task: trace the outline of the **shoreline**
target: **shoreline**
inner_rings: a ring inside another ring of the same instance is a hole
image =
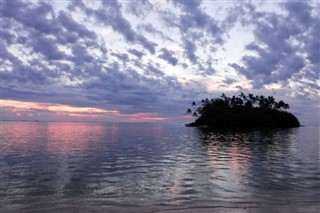
[[[60,212],[71,213],[101,213],[105,212],[122,213],[189,213],[209,213],[213,212],[218,213],[227,213],[231,212],[244,213],[267,213],[271,212],[294,213],[303,212],[318,213],[320,209],[320,202],[314,201],[304,203],[297,203],[291,202],[287,204],[258,203],[256,204],[241,204],[234,206],[188,206],[184,207],[174,206],[169,207],[149,206],[142,207],[134,206],[121,207],[103,206],[83,206],[73,205],[62,207],[46,207],[42,206],[17,209],[5,209],[7,213],[13,212],[30,213],[41,213],[39,212],[48,213],[56,213]]]

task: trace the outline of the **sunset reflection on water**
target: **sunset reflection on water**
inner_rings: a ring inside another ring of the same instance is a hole
[[[34,146],[33,150],[43,149],[44,145],[48,151],[52,153],[67,155],[74,152],[78,152],[85,151],[90,143],[95,143],[99,142],[103,134],[105,133],[103,125],[87,123],[78,123],[40,122],[13,122],[8,125],[3,126],[3,131],[10,135],[11,140],[6,142],[3,148],[6,149],[6,147],[12,147],[17,149],[20,148]]]
[[[119,206],[129,208],[133,206],[195,206],[199,205],[232,206],[250,201],[250,206],[265,202],[283,204],[288,201],[307,200],[314,202],[319,195],[319,157],[317,148],[320,144],[315,140],[317,133],[313,128],[284,130],[230,131],[218,131],[169,125],[114,123],[70,123],[48,122],[3,122],[1,135],[0,170],[1,177],[0,188],[0,204],[6,212],[18,212],[27,207],[27,212],[40,211],[43,206],[50,208],[58,207],[63,209],[70,206],[103,206],[117,210]]]
[[[47,126],[47,136],[48,140],[47,145],[49,151],[53,153],[60,153],[65,155],[69,155],[70,153],[77,152],[84,152],[88,147],[91,143],[99,143],[101,140],[103,134],[105,133],[102,125],[89,124],[79,123],[49,123]],[[111,128],[116,128],[115,126]]]

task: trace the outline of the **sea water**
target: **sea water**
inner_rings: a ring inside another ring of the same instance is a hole
[[[287,129],[213,130],[172,125],[135,123],[79,123],[47,122],[1,122],[0,163],[0,212],[86,212],[94,211],[117,212],[152,212],[158,210],[204,208],[253,208],[257,210],[261,207],[290,206],[294,209],[311,206],[315,213],[320,206],[320,152],[319,127],[304,127]]]

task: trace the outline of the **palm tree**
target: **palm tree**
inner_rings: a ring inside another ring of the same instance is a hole
[[[274,107],[275,105],[275,100],[273,96],[268,96],[268,107],[271,108],[276,108]]]
[[[242,92],[241,93],[239,96],[243,101],[245,104],[247,102],[247,98],[245,94]]]
[[[278,104],[278,109],[282,108],[285,109],[289,109],[289,105],[282,100],[280,100]]]
[[[187,114],[191,114],[192,112],[192,111],[189,107],[187,110]]]
[[[251,103],[252,104],[247,104],[251,107],[254,107],[256,103],[256,99],[254,95],[253,94],[249,94],[248,97],[248,98]]]

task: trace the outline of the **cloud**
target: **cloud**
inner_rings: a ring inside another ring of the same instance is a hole
[[[205,30],[205,32],[212,36],[213,41],[216,43],[221,45],[223,43],[223,39],[222,37],[224,33],[221,27],[218,23],[214,18],[215,17],[210,16],[206,13],[200,8],[202,2],[200,1],[195,0],[187,1],[177,0],[179,1],[174,1],[173,0],[174,4],[178,5],[183,9],[185,13],[180,15],[180,23],[179,25],[181,32],[186,33],[195,28],[201,29]]]
[[[1,60],[2,62],[6,60],[11,61],[9,62],[14,62],[14,64],[18,62],[19,63],[20,63],[20,59],[19,61],[18,58],[15,57],[12,53],[8,51],[7,44],[6,46],[5,42],[0,40],[0,46],[1,50],[0,52]],[[2,68],[1,66],[0,68]]]
[[[196,47],[194,43],[189,40],[184,40],[185,53],[188,59],[193,63],[197,63],[197,56],[195,55]]]
[[[178,59],[174,57],[173,57],[172,53],[173,55],[172,51],[167,50],[169,49],[163,48],[159,51],[163,52],[159,55],[159,59],[160,58],[166,61],[170,64],[174,66],[177,65],[178,61]]]
[[[319,39],[314,36],[317,30],[319,34],[319,28],[316,28],[320,20],[313,12],[313,8],[307,2],[287,2],[282,5],[288,14],[278,14],[270,12],[258,12],[251,6],[252,13],[248,14],[252,19],[247,20],[246,24],[254,27],[253,32],[255,37],[255,41],[248,44],[245,48],[254,54],[242,56],[242,64],[233,63],[231,66],[251,80],[254,87],[259,88],[272,83],[284,83],[293,80],[298,75],[304,78],[310,79],[310,74],[313,73],[318,61],[315,57],[315,52],[319,51]],[[252,17],[260,17],[255,19]]]
[[[204,9],[207,2],[205,1],[194,1],[196,0],[186,1],[179,0],[177,1],[172,1],[173,6],[176,8],[176,12],[168,11],[163,11],[160,13],[161,19],[166,26],[170,29],[178,29],[178,35],[181,37],[180,44],[183,48],[184,56],[188,61],[178,59],[184,67],[196,67],[199,69],[194,69],[197,75],[205,76],[214,74],[215,70],[212,66],[212,64],[208,65],[207,61],[213,59],[210,55],[217,51],[225,42],[225,38],[232,25],[232,23],[236,21],[228,17],[229,21],[222,17],[223,21],[218,21],[215,17],[214,13],[209,13]],[[229,24],[223,24],[228,21]],[[152,27],[149,31],[153,31]]]
[[[129,57],[128,54],[122,53],[124,54],[113,53],[111,54],[115,56],[122,61],[127,62],[129,61]]]
[[[166,1],[162,2],[144,1],[75,1],[69,2],[1,1],[2,13],[0,14],[2,23],[0,47],[0,63],[2,99],[8,99],[44,103],[59,104],[82,107],[92,107],[106,110],[113,109],[129,117],[132,112],[135,116],[144,115],[154,117],[160,117],[182,114],[191,101],[218,95],[225,90],[248,89],[251,85],[260,91],[282,92],[298,98],[314,99],[318,97],[319,83],[319,34],[320,24],[315,5],[308,2],[291,2],[278,4],[272,3],[270,7],[276,6],[280,12],[263,9],[264,4],[248,3],[229,6],[208,1]],[[249,38],[245,44],[228,42],[238,40],[240,35],[233,36],[233,30],[247,30],[244,35],[251,33],[254,39]],[[232,47],[230,52],[226,49],[228,45]],[[216,4],[222,9],[217,9]]]
[[[145,68],[144,66],[145,73],[146,75],[160,77],[164,77],[165,75],[165,73],[161,70],[156,67],[150,63],[148,63],[148,64]]]
[[[49,38],[43,35],[38,33],[39,32],[35,32],[29,35],[32,37],[30,41],[32,42],[31,46],[33,47],[33,51],[37,53],[40,53],[46,57],[46,59],[51,60],[59,60],[65,58],[66,56],[63,52],[58,49],[57,43],[55,39]]]
[[[156,43],[150,41],[143,36],[141,35],[137,35],[135,36],[137,41],[142,44],[142,46],[146,48],[148,51],[149,49],[149,52],[153,54],[155,53],[155,49],[157,45]]]
[[[141,59],[141,58],[144,54],[144,53],[138,50],[134,49],[129,49],[128,52],[134,55],[140,59]]]
[[[2,38],[5,42],[9,44],[13,44],[16,40],[16,36],[12,33],[4,29],[0,29],[0,31]]]
[[[170,76],[166,76],[163,71],[151,64],[149,64],[143,67],[144,72],[142,75],[136,70],[132,68],[123,68],[120,63],[115,62],[99,72],[95,72],[94,77],[88,79],[81,85],[82,91],[82,95],[86,97],[89,101],[100,103],[94,107],[103,107],[110,108],[110,106],[117,108],[120,112],[125,114],[132,113],[145,112],[167,114],[177,113],[179,114],[185,112],[186,97],[190,98],[196,94],[197,96],[200,91],[184,86],[178,82],[176,78]],[[167,106],[176,106],[171,108]]]
[[[93,16],[97,21],[97,22],[107,26],[111,26],[113,30],[118,32],[123,35],[127,42],[138,43],[140,44],[151,53],[154,54],[156,45],[155,43],[150,41],[142,35],[138,34],[133,30],[131,25],[129,21],[125,19],[122,15],[121,8],[120,4],[115,0],[111,0],[109,1],[102,1],[102,5],[97,9],[95,10],[91,8],[85,6],[85,5],[82,1],[74,2],[72,8],[79,8],[83,10],[89,17]]]
[[[153,4],[151,3],[147,0],[142,1],[138,0],[131,0],[126,6],[126,11],[133,14],[137,17],[143,18],[149,12],[153,9]]]
[[[87,50],[88,48],[85,46],[80,44],[76,44],[72,46],[72,50],[73,56],[71,57],[73,62],[76,62],[76,64],[80,65],[84,63],[89,63],[93,62],[94,58],[93,56],[89,54]]]
[[[137,30],[152,34],[153,35],[157,35],[164,40],[167,40],[173,42],[175,41],[172,39],[167,35],[160,30],[156,29],[152,24],[148,23],[149,24],[140,24],[137,26]]]
[[[188,13],[180,16],[180,26],[182,31],[187,31],[192,27],[198,27],[202,28],[206,26],[207,25],[210,18],[209,17],[209,16],[200,10],[199,7],[201,3],[201,1],[174,1],[174,3],[179,5]]]
[[[51,5],[45,2],[40,2],[36,5],[28,2],[26,3],[22,1],[5,1],[1,2],[2,10],[2,16],[5,17],[14,19],[15,21],[23,24],[23,26],[30,28],[45,34],[55,33],[61,29],[57,25],[54,15],[54,11]]]
[[[13,82],[23,84],[31,83],[35,85],[44,85],[48,83],[51,79],[47,76],[45,74],[46,69],[44,70],[43,71],[43,67],[37,68],[39,69],[31,68],[31,67],[20,64],[21,65],[16,65],[15,69],[11,72],[3,72],[2,75],[2,80],[9,83]]]
[[[82,37],[86,37],[90,39],[96,39],[97,36],[96,35],[93,31],[89,31],[84,25],[82,25],[74,20],[73,19],[71,16],[62,11],[59,14],[57,19],[62,26],[68,31],[77,33],[79,37],[84,38]]]

